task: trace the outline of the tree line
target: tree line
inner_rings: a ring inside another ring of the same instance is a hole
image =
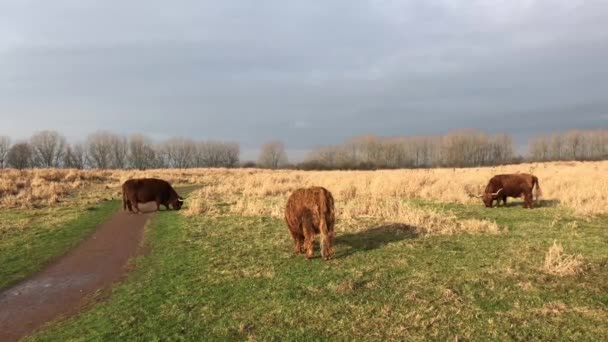
[[[530,141],[529,152],[531,159],[537,161],[577,160],[583,161],[590,160],[604,160],[608,159],[608,129],[598,129],[585,131],[577,130],[573,130],[566,132],[540,136],[535,138]]]
[[[372,135],[357,137],[335,146],[323,146],[313,149],[306,161],[298,166],[304,169],[375,169],[400,168],[467,167],[492,166],[524,162],[608,160],[608,129],[597,129],[593,130],[573,130],[530,138],[527,155],[517,154],[512,136],[505,134],[489,135],[483,132],[472,130],[457,131],[438,136],[425,136],[381,138]]]
[[[302,166],[311,169],[358,169],[456,167],[489,166],[516,162],[519,158],[515,155],[513,140],[509,135],[501,134],[491,136],[479,131],[468,130],[455,132],[442,136],[397,137],[383,138],[372,136],[363,136],[351,139],[340,145],[319,147],[314,149]]]
[[[43,168],[70,168],[123,169],[130,168],[141,169],[164,168],[219,167],[234,167],[239,164],[240,148],[239,143],[218,141],[197,141],[185,138],[172,138],[157,144],[145,135],[137,134],[127,137],[109,132],[101,131],[89,135],[83,143],[68,143],[65,137],[58,132],[46,130],[36,133],[29,140],[18,142],[11,145],[10,137],[0,137],[0,167],[11,167],[19,169],[38,167]]]
[[[126,169],[181,168],[206,167],[245,167],[315,169],[374,169],[399,168],[466,167],[490,166],[535,161],[608,160],[608,129],[584,131],[576,130],[548,135],[537,136],[530,140],[527,156],[522,156],[516,153],[512,137],[507,134],[490,135],[476,130],[461,130],[438,136],[392,137],[388,138],[370,135],[355,137],[339,145],[314,147],[305,160],[296,164],[289,164],[285,144],[280,141],[272,141],[262,145],[257,162],[240,163],[240,145],[234,142],[214,141],[196,141],[192,139],[177,137],[157,143],[145,135],[135,134],[128,137],[106,131],[99,131],[89,135],[83,143],[68,143],[65,137],[55,131],[42,131],[34,134],[29,140],[12,143],[10,137],[0,136],[0,168],[9,167],[20,169],[36,167],[47,168],[63,167],[68,168]]]

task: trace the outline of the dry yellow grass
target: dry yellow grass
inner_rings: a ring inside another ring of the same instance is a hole
[[[442,202],[481,204],[479,200],[470,196],[480,192],[492,175],[504,173],[530,172],[539,177],[544,200],[554,201],[558,205],[569,208],[582,216],[608,213],[608,162],[556,162],[554,163],[526,164],[484,168],[364,171],[277,171],[250,169],[207,169],[127,171],[117,170],[107,171],[85,170],[38,170],[30,171],[0,170],[0,207],[53,205],[76,192],[88,193],[90,198],[118,196],[120,184],[127,179],[135,177],[157,177],[165,179],[174,184],[199,184],[204,188],[191,199],[189,214],[212,213],[219,210],[213,203],[228,203],[229,210],[234,214],[281,216],[283,201],[296,188],[315,185],[327,187],[333,194],[341,207],[342,218],[379,217],[393,217],[401,215],[403,209],[395,206],[402,199],[418,198]]]
[[[2,170],[0,182],[0,205],[3,207],[22,207],[53,206],[61,200],[80,188],[86,183],[93,182],[83,173],[59,170],[44,170],[28,171]]]
[[[374,182],[381,183],[382,179],[371,179],[376,173],[364,172],[312,172],[244,170],[212,170],[207,177],[216,179],[208,182],[207,186],[193,194],[189,200],[189,207],[183,214],[190,216],[202,214],[211,215],[227,214],[247,216],[261,216],[282,218],[286,201],[290,193],[299,187],[320,184],[332,191],[336,199],[336,211],[339,222],[336,229],[340,231],[354,231],[367,228],[357,223],[363,220],[371,220],[387,223],[405,224],[420,234],[454,234],[462,232],[478,233],[482,232],[499,233],[499,228],[496,223],[483,220],[458,220],[455,215],[443,213],[434,210],[417,208],[403,201],[403,197],[391,192],[388,196],[386,190],[377,184],[375,190],[363,186]],[[343,174],[346,178],[346,182],[340,182]]]
[[[31,208],[50,207],[58,205],[65,201],[76,200],[91,203],[97,202],[103,199],[116,198],[120,196],[120,185],[127,179],[137,177],[160,177],[177,184],[194,184],[198,178],[191,172],[176,170],[156,170],[148,171],[116,170],[81,170],[47,169],[25,170],[21,171],[10,169],[1,169],[0,174],[0,208]]]
[[[562,245],[554,241],[553,245],[549,249],[545,257],[543,269],[546,273],[562,276],[576,275],[582,273],[583,269],[583,259],[581,255],[569,255],[564,253]]]
[[[457,169],[403,170],[369,171],[329,171],[315,172],[293,171],[241,170],[225,170],[221,169],[203,170],[198,173],[197,182],[207,185],[197,196],[210,201],[236,201],[233,207],[236,213],[273,215],[277,214],[273,199],[284,198],[296,188],[315,185],[324,186],[332,192],[338,202],[351,202],[358,207],[352,210],[354,216],[377,216],[377,211],[385,207],[383,201],[417,198],[442,202],[473,204],[480,204],[479,200],[470,196],[481,192],[490,178],[495,174],[506,173],[531,172],[539,177],[544,200],[552,201],[561,206],[569,208],[581,215],[591,215],[608,213],[608,162],[576,162],[554,163],[514,165],[488,168]],[[271,203],[267,206],[261,207],[251,201],[256,199],[263,199]],[[342,214],[349,215],[351,210],[345,210]],[[200,205],[211,211],[209,205]]]
[[[478,199],[470,196],[482,191],[491,176],[502,173],[532,172],[539,177],[545,199],[571,209],[580,215],[602,214],[607,210],[605,205],[608,194],[608,162],[589,163],[561,163],[527,164],[491,168],[412,170],[360,171],[324,171],[320,172],[249,170],[203,170],[198,181],[206,186],[192,196],[186,215],[230,213],[236,215],[282,217],[285,202],[289,194],[296,188],[317,185],[327,187],[336,197],[337,216],[341,221],[337,229],[348,230],[357,229],[355,222],[361,219],[372,219],[386,222],[407,224],[426,234],[452,234],[460,232],[496,232],[500,229],[492,222],[481,220],[458,221],[454,215],[413,207],[402,200],[416,198],[443,202],[451,202],[481,205]]]

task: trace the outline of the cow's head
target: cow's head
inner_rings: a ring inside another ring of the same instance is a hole
[[[185,199],[180,196],[178,196],[171,204],[174,210],[180,210],[182,207]]]
[[[485,207],[490,208],[492,207],[493,201],[497,199],[499,194],[503,191],[503,187],[496,192],[495,193],[489,192],[487,192],[481,195],[478,195],[482,200],[485,206]]]

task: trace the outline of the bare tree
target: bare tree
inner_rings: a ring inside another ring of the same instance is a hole
[[[530,141],[529,148],[529,153],[531,158],[536,161],[544,161],[549,160],[549,148],[546,137],[537,137]]]
[[[592,159],[597,160],[603,160],[608,158],[608,130],[597,130],[590,133],[590,145],[591,155]]]
[[[231,168],[237,166],[240,160],[240,147],[238,143],[222,142],[220,153],[221,157],[221,162],[218,166]]]
[[[467,166],[469,158],[472,156],[470,149],[470,144],[467,138],[468,132],[462,131],[453,132],[442,138],[442,165],[450,167],[460,167]]]
[[[112,154],[112,134],[106,131],[99,131],[90,135],[89,135],[86,141],[86,148],[88,160],[91,167],[101,169],[106,169],[111,166]]]
[[[492,155],[489,164],[503,164],[511,162],[515,156],[513,140],[511,136],[506,134],[499,134],[494,138]]]
[[[154,145],[151,139],[143,135],[139,134],[135,134],[129,139],[130,165],[135,168],[142,170],[155,167],[156,165],[157,154],[154,148]]]
[[[380,163],[381,156],[382,152],[382,146],[381,142],[379,138],[373,135],[368,135],[355,138],[353,142],[357,148],[360,153],[359,154],[362,162],[376,165]]]
[[[276,169],[287,164],[288,161],[284,143],[280,141],[273,141],[263,145],[260,154],[259,160],[259,164],[263,167],[269,168]]]
[[[191,139],[181,138],[173,138],[163,143],[162,148],[168,167],[181,168],[193,167],[196,154],[196,145]]]
[[[339,168],[337,160],[339,147],[333,146],[322,146],[314,149],[309,153],[307,160],[308,164],[315,168]]]
[[[30,138],[30,145],[32,149],[34,165],[46,168],[58,167],[63,153],[66,142],[65,138],[57,132],[46,130],[47,131],[42,131],[35,134]]]
[[[111,160],[110,167],[116,169],[123,169],[127,167],[129,148],[128,141],[124,136],[113,134],[112,133],[110,137],[111,149]]]
[[[163,152],[162,147],[161,145],[155,145],[153,148],[153,154],[151,154],[151,163],[149,167],[151,169],[159,169],[168,168],[169,166],[165,157],[164,156]]]
[[[14,168],[19,169],[23,169],[28,168],[32,166],[32,160],[33,156],[32,149],[29,143],[24,142],[22,143],[18,143],[12,146],[8,152],[6,157],[8,165]]]
[[[5,168],[6,158],[11,145],[11,141],[10,137],[6,136],[0,136],[0,169]]]
[[[551,138],[551,142],[549,143],[550,149],[549,155],[551,160],[562,160],[564,157],[563,153],[564,151],[564,143],[563,136],[560,134],[554,134]]]
[[[579,131],[574,130],[566,133],[565,139],[567,147],[568,157],[572,160],[577,160],[581,153],[580,149],[582,142],[582,137]]]
[[[391,139],[382,142],[381,157],[380,167],[392,168],[396,168],[400,167],[403,162],[404,158],[404,146],[403,142],[399,139]]]
[[[85,167],[86,159],[86,154],[85,149],[83,145],[79,143],[75,144],[68,144],[65,149],[63,156],[63,167],[67,168],[82,169]]]
[[[593,159],[593,143],[590,132],[572,130],[565,133],[557,133],[550,136],[539,136],[533,139],[530,145],[530,149],[529,153],[532,160],[540,161],[559,160],[578,160]]]
[[[207,141],[203,142],[198,142],[196,145],[196,156],[195,167],[213,167],[217,165],[219,161],[219,157],[216,150],[215,146],[215,142],[211,141]]]
[[[202,167],[235,167],[239,162],[240,150],[238,143],[234,143],[217,141],[208,141],[206,142],[201,142],[197,144],[197,153],[195,166]]]
[[[585,131],[573,130],[561,133],[556,133],[550,136],[542,136],[534,138],[530,145],[529,155],[532,160],[540,161],[553,160],[602,160],[607,158],[608,146],[608,130],[604,129]]]

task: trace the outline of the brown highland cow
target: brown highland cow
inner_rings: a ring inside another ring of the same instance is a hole
[[[170,205],[175,210],[180,210],[183,204],[184,199],[180,196],[177,193],[169,183],[161,179],[147,178],[141,179],[131,179],[124,182],[122,186],[123,194],[123,209],[133,212],[133,207],[136,212],[140,212],[138,204],[152,201],[156,202],[157,210],[160,210],[160,205],[164,205],[168,211]]]
[[[523,174],[507,174],[497,175],[491,178],[483,194],[479,195],[486,207],[490,208],[493,207],[493,202],[496,201],[499,206],[501,199],[505,206],[507,203],[507,197],[524,197],[524,208],[533,208],[533,193],[535,188],[536,190],[537,199],[541,192],[538,179],[536,176],[529,174],[521,173]]]
[[[312,187],[297,190],[291,195],[287,203],[285,214],[285,218],[289,229],[295,244],[295,253],[298,255],[305,251],[308,259],[312,258],[313,254],[313,246],[316,234],[320,234],[320,244],[322,257],[327,260],[332,256],[333,252],[334,225],[335,221],[334,200],[332,195],[327,189],[320,187]]]

